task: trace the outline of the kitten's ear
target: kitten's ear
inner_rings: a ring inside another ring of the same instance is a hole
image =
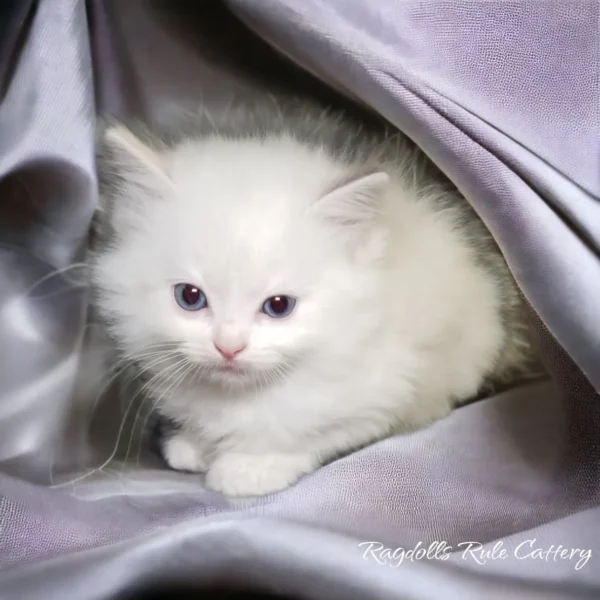
[[[143,222],[144,208],[149,202],[159,201],[168,196],[172,186],[172,182],[163,164],[160,152],[145,142],[123,125],[116,123],[100,129],[97,147],[97,167],[100,191],[100,205],[97,217],[99,223],[118,234],[132,227],[137,227]]]
[[[113,156],[113,160],[119,161],[121,167],[134,174],[149,176],[165,182],[170,180],[162,163],[160,155],[156,150],[144,142],[121,123],[109,127],[104,131],[103,140],[105,146]]]
[[[379,204],[381,197],[386,190],[390,181],[389,175],[384,172],[375,172],[345,182],[321,198],[314,207],[320,216],[343,225],[360,225],[372,219],[379,211]]]

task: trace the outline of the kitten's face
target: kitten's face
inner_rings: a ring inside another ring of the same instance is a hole
[[[327,214],[312,209],[339,172],[324,160],[317,161],[284,144],[278,153],[258,144],[214,143],[203,148],[189,146],[160,159],[168,179],[152,182],[151,172],[141,188],[137,184],[125,191],[115,212],[117,234],[112,249],[99,256],[94,273],[100,292],[100,309],[114,323],[113,332],[126,352],[143,358],[139,360],[167,386],[183,377],[225,386],[267,385],[312,360],[346,350],[353,320],[369,293],[368,270],[349,255],[347,237]],[[147,193],[148,186],[154,186],[151,199]]]

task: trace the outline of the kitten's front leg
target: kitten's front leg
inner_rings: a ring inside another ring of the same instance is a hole
[[[163,440],[162,447],[162,453],[164,458],[170,467],[176,470],[192,472],[206,472],[208,469],[209,449],[195,436],[188,432],[180,431]]]
[[[237,497],[260,496],[283,490],[293,484],[304,475],[310,473],[316,469],[319,463],[315,455],[304,453],[278,453],[278,452],[259,454],[235,452],[229,452],[221,455],[211,464],[206,477],[206,483],[207,487],[231,497]]]

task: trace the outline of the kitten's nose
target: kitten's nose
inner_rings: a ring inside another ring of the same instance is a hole
[[[246,345],[229,346],[218,345],[215,341],[214,345],[218,352],[227,360],[232,360],[246,348]]]

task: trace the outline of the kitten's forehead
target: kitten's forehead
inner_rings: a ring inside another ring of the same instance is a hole
[[[288,137],[273,137],[262,140],[256,139],[232,140],[217,138],[194,142],[190,141],[176,148],[168,157],[169,172],[180,192],[189,197],[198,194],[203,202],[217,201],[221,204],[253,204],[260,210],[292,209],[315,200],[335,180],[347,169],[332,159],[322,150],[308,147]],[[279,195],[285,202],[273,202]]]
[[[302,231],[307,210],[345,169],[318,151],[309,149],[292,140],[275,138],[267,141],[248,140],[235,142],[231,140],[218,139],[182,145],[168,156],[169,173],[174,182],[181,226],[194,228],[199,234],[212,240],[226,242],[229,249],[241,245],[239,252],[261,252],[279,244],[287,238],[290,242]]]
[[[170,230],[175,232],[175,260],[185,260],[190,269],[198,268],[204,280],[224,288],[234,286],[247,289],[293,280],[298,284],[304,273],[297,272],[320,260],[322,252],[318,242],[319,233],[307,218],[307,211],[343,169],[318,152],[308,150],[289,140],[275,140],[268,143],[255,141],[237,142],[221,140],[183,145],[168,156],[168,169],[174,183],[175,194],[173,207],[165,207],[164,218],[170,222]]]
[[[204,280],[223,288],[223,292],[244,291],[251,293],[255,288],[262,293],[265,287],[281,285],[299,284],[309,266],[319,261],[319,255],[309,243],[311,236],[306,230],[277,219],[262,218],[258,220],[236,216],[228,222],[219,221],[214,227],[205,229],[206,234],[195,239],[184,252],[185,259],[193,261],[193,266],[201,271]]]

